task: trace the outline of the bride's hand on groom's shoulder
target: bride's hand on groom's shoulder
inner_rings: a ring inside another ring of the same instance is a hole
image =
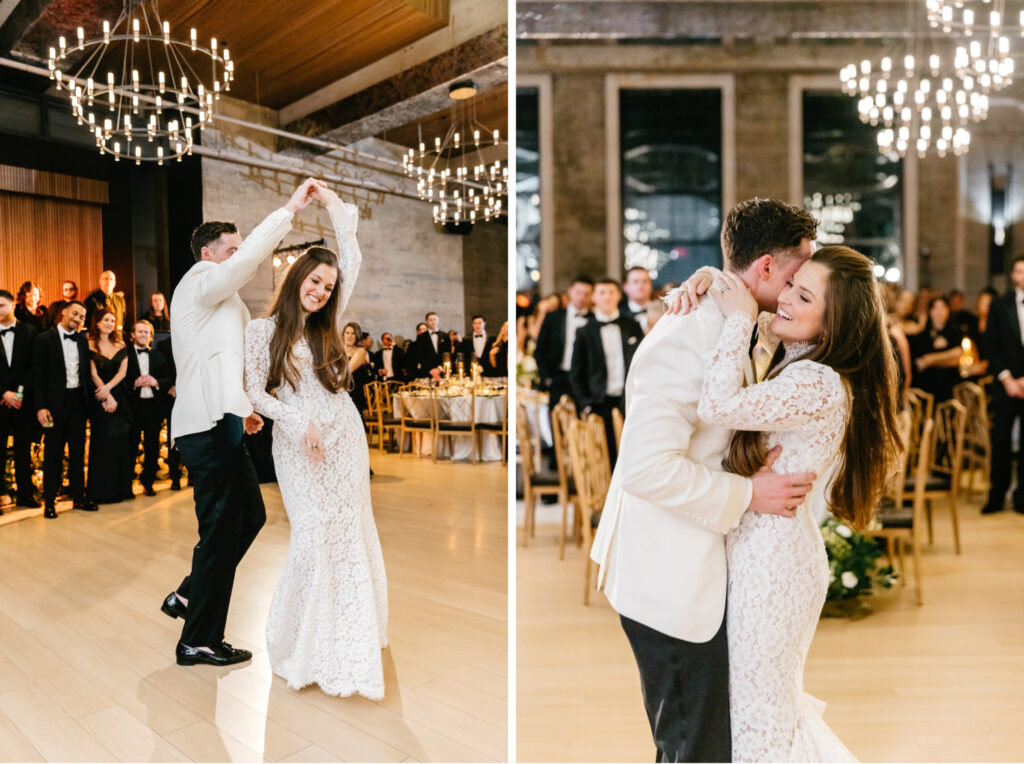
[[[737,274],[730,272],[721,272],[716,278],[714,283],[709,292],[710,296],[718,306],[723,315],[727,318],[736,313],[743,313],[756,321],[758,313],[758,304],[746,285]]]
[[[717,270],[704,266],[691,275],[679,288],[671,291],[666,297],[666,314],[671,315],[681,314],[686,315],[697,307],[700,297],[707,293],[713,282]]]

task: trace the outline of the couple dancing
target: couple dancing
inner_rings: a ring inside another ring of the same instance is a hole
[[[683,288],[678,302],[695,309],[662,318],[634,356],[626,388],[627,409],[619,457],[592,551],[605,592],[620,618],[640,669],[642,693],[660,761],[842,761],[854,758],[823,722],[821,703],[803,692],[802,672],[830,580],[825,548],[807,497],[813,487],[828,498],[833,513],[857,526],[867,525],[902,443],[896,429],[896,368],[870,260],[846,246],[827,246],[811,254],[816,224],[807,212],[774,200],[753,199],[735,206],[726,218],[721,239],[729,272],[698,272]],[[774,354],[767,377],[759,383],[750,357],[757,342]]]
[[[176,653],[178,665],[231,665],[251,659],[251,653],[224,642],[226,620],[236,567],[266,520],[265,509],[253,465],[243,445],[243,433],[257,433],[264,424],[257,411],[274,419],[273,455],[280,491],[292,530],[287,557],[271,603],[265,634],[271,668],[295,690],[315,682],[326,694],[346,696],[356,693],[378,700],[385,695],[381,651],[386,644],[387,601],[384,563],[371,509],[368,450],[361,418],[350,398],[351,374],[342,341],[341,317],[354,288],[362,257],[356,238],[358,210],[312,178],[301,184],[283,208],[274,211],[243,242],[232,223],[207,222],[195,229],[191,244],[197,263],[184,276],[172,296],[172,348],[178,371],[170,428],[193,484],[199,534],[190,573],[161,605],[166,615],[185,618]],[[324,204],[334,227],[339,253],[313,246],[291,265],[265,318],[249,321],[249,313],[238,293],[290,229],[292,218],[314,199]]]

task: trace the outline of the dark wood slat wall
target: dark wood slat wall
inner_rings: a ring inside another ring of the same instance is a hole
[[[103,245],[102,206],[98,204],[58,198],[0,191],[0,275],[0,287],[15,293],[24,281],[33,281],[41,288],[43,303],[47,305],[61,297],[60,287],[63,280],[72,279],[79,285],[79,297],[84,297],[93,287],[103,269]]]

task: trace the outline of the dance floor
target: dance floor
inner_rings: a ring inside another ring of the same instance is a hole
[[[953,552],[951,525],[945,504],[936,503],[935,545],[923,553],[924,606],[915,605],[912,572],[907,587],[882,592],[870,600],[875,612],[863,620],[823,619],[811,648],[805,676],[806,691],[828,703],[824,719],[861,761],[1019,761],[1024,750],[1024,730],[1019,721],[1024,695],[1024,516],[1009,511],[982,518],[977,503],[960,507],[962,556]],[[582,605],[584,551],[569,545],[564,562],[557,559],[557,507],[538,506],[536,538],[517,552],[517,756],[519,761],[652,761],[655,753],[641,699],[636,666],[616,616],[601,593],[593,593],[590,608]],[[522,530],[522,507],[520,503],[519,534]]]
[[[440,463],[371,451],[374,507],[389,579],[390,646],[384,653],[386,700],[326,697],[316,686],[295,692],[269,671],[263,628],[271,596],[286,554],[289,530],[277,486],[263,485],[269,520],[237,572],[226,641],[254,652],[253,662],[235,668],[178,667],[173,658],[182,621],[163,616],[158,605],[186,571],[196,535],[191,489],[176,493],[158,489],[158,496],[104,507],[97,513],[66,511],[56,521],[33,517],[0,526],[0,761],[499,761],[507,758],[507,469],[501,465]]]

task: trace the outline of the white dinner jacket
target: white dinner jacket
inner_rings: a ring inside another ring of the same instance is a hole
[[[616,612],[673,637],[695,643],[708,642],[717,632],[724,617],[727,579],[724,535],[735,526],[751,501],[753,481],[721,470],[733,431],[700,421],[697,412],[704,372],[703,354],[714,347],[725,321],[716,305],[707,297],[688,315],[664,315],[637,349],[626,381],[626,412],[618,458],[590,557],[601,566],[598,581]],[[753,366],[746,370],[748,384],[753,381]]]
[[[170,430],[173,438],[210,430],[227,412],[244,418],[254,411],[243,387],[243,333],[250,316],[248,309],[237,293],[255,274],[259,266],[291,228],[292,212],[282,208],[273,212],[254,229],[230,258],[220,263],[198,261],[184,276],[173,293],[170,307],[172,348],[176,369],[176,395],[171,415]]]

